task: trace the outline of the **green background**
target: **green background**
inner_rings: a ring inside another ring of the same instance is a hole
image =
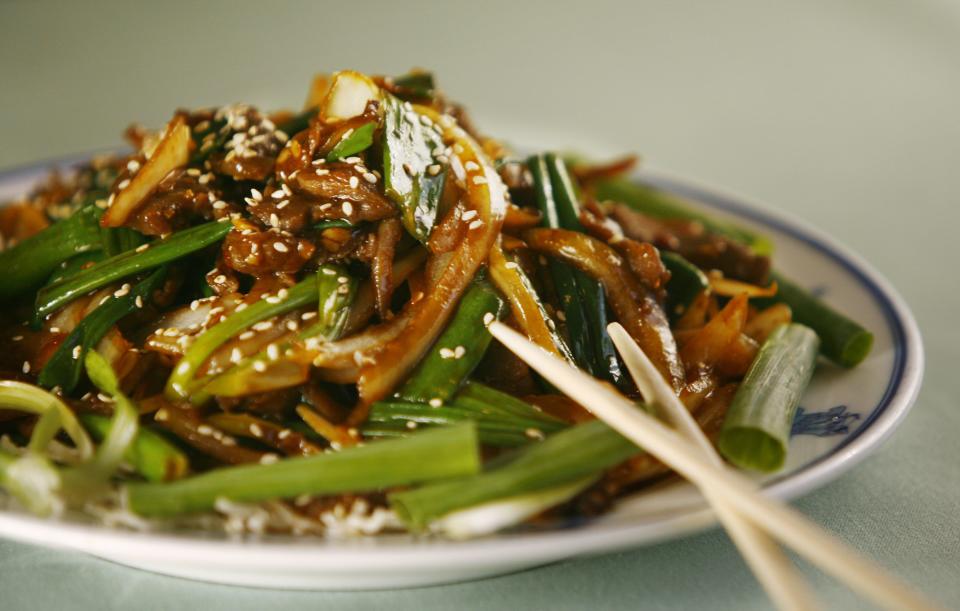
[[[175,107],[247,101],[269,108],[300,105],[311,73],[349,67],[390,74],[418,65],[433,68],[450,96],[468,103],[479,126],[517,141],[612,154],[639,150],[651,165],[790,211],[833,234],[863,255],[897,286],[918,317],[926,341],[927,373],[917,405],[899,430],[875,455],[839,480],[797,501],[797,508],[947,605],[960,606],[960,424],[958,363],[960,286],[955,269],[960,157],[960,5],[933,1],[805,1],[500,3],[476,0],[468,3],[323,2],[70,3],[0,3],[0,168],[118,143],[121,130],[132,120],[160,126]],[[300,607],[421,609],[474,608],[539,608],[762,609],[770,606],[726,536],[717,530],[678,541],[461,585],[379,593],[306,593],[245,590],[156,576],[72,553],[0,541],[0,605],[4,608],[166,609],[170,608],[241,609]],[[835,583],[810,570],[821,597],[834,609],[863,605]]]

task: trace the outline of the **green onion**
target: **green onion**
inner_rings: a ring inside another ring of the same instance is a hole
[[[75,388],[81,377],[83,360],[87,351],[97,344],[118,321],[142,307],[162,285],[166,276],[166,268],[159,268],[146,278],[125,292],[116,293],[82,320],[60,345],[41,371],[38,380],[40,385],[49,388],[59,386],[64,392],[69,393]]]
[[[476,473],[480,467],[476,428],[470,423],[423,432],[403,439],[372,443],[336,452],[307,457],[286,459],[272,464],[245,465],[214,470],[204,474],[170,483],[129,485],[127,489],[129,508],[140,514],[150,516],[166,516],[212,509],[217,499],[224,498],[240,502],[259,502],[273,499],[290,498],[305,494],[313,495],[366,492]]]
[[[771,255],[774,245],[768,238],[752,231],[701,213],[693,209],[688,201],[674,194],[646,185],[620,178],[601,180],[596,184],[595,195],[598,200],[612,200],[623,203],[648,216],[658,218],[690,220],[700,222],[706,230],[726,237],[751,247],[759,255]]]
[[[617,382],[624,381],[622,369],[613,344],[606,331],[608,321],[605,295],[601,284],[586,274],[562,262],[551,260],[549,267],[565,317],[571,349],[579,366],[595,375]],[[582,232],[584,228],[579,219],[579,205],[575,188],[563,160],[552,154],[530,158],[528,162],[535,183],[538,204],[544,216],[543,226]]]
[[[59,265],[46,282],[44,287],[61,281],[77,274],[89,264],[94,264],[99,262],[106,258],[105,253],[101,250],[87,251],[76,255],[65,261]]]
[[[538,420],[549,424],[567,426],[566,422],[545,413],[538,408],[518,398],[475,381],[468,381],[456,396],[454,404],[477,409],[487,409],[501,414],[530,419]],[[547,429],[552,430],[557,427]]]
[[[357,154],[366,150],[372,145],[374,132],[377,127],[377,123],[371,121],[356,128],[346,136],[339,141],[327,155],[327,161],[333,162]]]
[[[124,459],[140,474],[148,480],[154,482],[167,481],[181,478],[189,470],[189,461],[185,454],[159,434],[146,428],[140,428],[136,436],[124,455]],[[111,422],[109,418],[92,414],[82,414],[79,419],[97,441],[102,441],[109,433]]]
[[[122,253],[136,248],[146,242],[146,237],[142,234],[132,229],[125,227],[101,227],[101,240],[103,251],[107,257],[112,257]]]
[[[404,102],[384,91],[384,126],[382,139],[385,194],[396,203],[400,210],[402,222],[409,233],[425,244],[437,220],[439,204],[444,185],[446,172],[430,173],[427,169],[437,163],[432,156],[434,150],[444,146],[442,138],[430,129],[422,125],[416,112],[407,109]]]
[[[137,250],[127,251],[81,271],[72,277],[43,288],[37,295],[36,320],[40,320],[76,298],[126,277],[155,268],[204,248],[223,239],[233,226],[227,222],[214,222],[197,226],[174,234],[169,237],[151,243],[147,249],[137,252]]]
[[[90,350],[85,356],[85,365],[88,376],[95,386],[113,399],[114,413],[111,419],[109,428],[91,463],[78,468],[85,471],[88,466],[92,472],[105,480],[116,471],[137,434],[139,413],[133,402],[120,391],[119,382],[111,366],[98,352]]]
[[[22,382],[3,380],[0,384],[0,408],[27,412],[41,416],[46,413],[52,411],[57,413],[60,426],[75,445],[82,459],[86,460],[93,455],[93,444],[71,409],[56,396],[40,388]]]
[[[854,367],[865,359],[872,347],[873,335],[867,330],[778,273],[773,272],[772,276],[778,286],[778,294],[769,300],[758,300],[758,303],[781,302],[787,304],[791,309],[794,321],[812,328],[820,338],[820,349],[822,354],[839,365],[846,367]]]
[[[453,539],[466,539],[487,535],[520,523],[551,508],[566,502],[597,481],[598,475],[590,475],[555,487],[489,502],[449,513],[432,524],[432,530]]]
[[[3,271],[3,282],[0,282],[0,298],[7,300],[12,299],[37,288],[52,274],[61,263],[82,252],[101,249],[99,218],[103,211],[93,205],[77,211],[67,219],[57,222],[35,235],[7,249],[0,252],[0,267]]]
[[[344,331],[359,283],[343,266],[324,263],[317,271],[315,284],[318,301],[318,321],[297,333],[298,340],[333,341],[340,338]],[[291,364],[285,360],[270,362],[266,349],[204,382],[202,391],[194,393],[190,400],[201,403],[208,395],[225,396],[240,396],[268,390],[257,385],[265,379],[270,379],[272,367],[285,367]],[[292,346],[289,342],[278,346],[281,355]],[[266,371],[258,372],[255,368],[258,362],[266,365]],[[287,380],[300,379],[296,376],[285,376]],[[298,371],[301,366],[293,364]]]
[[[538,444],[526,447],[511,461],[476,475],[427,485],[416,489],[394,493],[389,497],[391,505],[400,517],[414,530],[423,530],[433,521],[455,511],[573,483],[619,463],[640,451],[635,445],[599,421],[590,421],[557,433]]]
[[[413,402],[444,401],[453,397],[465,380],[481,361],[492,339],[485,326],[500,317],[503,310],[503,300],[486,280],[475,280],[462,298],[452,319],[429,352],[414,370],[395,396],[401,400]]]
[[[317,277],[310,277],[286,290],[286,297],[276,296],[261,300],[242,310],[235,312],[198,336],[181,358],[167,382],[165,393],[171,399],[176,400],[189,398],[191,393],[207,382],[194,380],[196,373],[209,356],[221,345],[257,322],[315,303],[318,298]]]
[[[709,281],[705,274],[697,267],[678,254],[670,251],[660,251],[661,259],[664,265],[670,272],[670,278],[666,285],[666,296],[665,309],[672,322],[680,317],[693,301],[701,292],[709,287]]]
[[[777,470],[783,466],[796,409],[814,371],[819,341],[815,332],[800,324],[788,324],[776,328],[764,343],[739,388],[726,415],[718,442],[719,451],[731,462],[739,467],[768,472]]]

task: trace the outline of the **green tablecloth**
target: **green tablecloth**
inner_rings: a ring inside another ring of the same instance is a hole
[[[918,403],[898,432],[874,456],[835,482],[795,503],[803,512],[934,597],[960,607],[960,425],[958,360],[960,293],[955,242],[960,190],[960,6],[944,1],[710,1],[696,2],[446,3],[436,6],[396,2],[288,3],[0,3],[0,168],[114,144],[129,120],[159,125],[175,107],[245,100],[267,107],[299,105],[312,72],[348,67],[391,74],[419,65],[435,69],[448,93],[469,105],[481,127],[519,142],[611,153],[638,150],[654,165],[792,212],[825,229],[865,256],[898,287],[918,317],[926,342],[927,372]],[[160,609],[257,609],[287,606],[414,609],[483,608],[698,608],[763,609],[769,604],[724,534],[716,531],[634,551],[572,561],[514,575],[453,586],[378,593],[299,593],[245,590],[156,576],[71,553],[0,541],[0,604],[3,608]],[[835,609],[862,604],[831,581],[810,571],[823,600]]]

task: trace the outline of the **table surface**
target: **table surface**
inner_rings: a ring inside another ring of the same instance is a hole
[[[928,362],[923,389],[908,419],[880,450],[841,479],[795,502],[798,509],[949,606],[960,606],[960,442],[957,312],[960,308],[960,281],[946,265],[956,260],[953,237],[960,219],[957,180],[960,157],[960,5],[927,0],[660,2],[592,2],[448,2],[435,6],[396,2],[292,3],[0,3],[0,168],[115,144],[130,120],[159,126],[174,108],[245,100],[267,108],[299,106],[312,73],[350,67],[390,75],[418,66],[433,68],[449,95],[468,104],[480,126],[516,141],[609,154],[640,150],[649,164],[789,211],[826,230],[859,252],[898,287],[920,321]],[[141,572],[78,554],[0,541],[0,585],[4,608],[163,609],[167,608],[246,609],[308,605],[344,608],[538,608],[765,609],[770,605],[723,532],[715,531],[632,551],[564,562],[522,573],[459,585],[389,592],[321,593],[260,591],[190,582]],[[804,565],[829,608],[864,605],[835,583]]]

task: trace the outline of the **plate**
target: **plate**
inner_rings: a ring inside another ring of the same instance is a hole
[[[226,535],[191,532],[131,532],[106,528],[83,518],[44,520],[9,509],[0,511],[0,536],[41,545],[72,548],[126,565],[191,579],[248,586],[306,589],[371,589],[419,586],[474,579],[514,571],[575,556],[608,552],[680,537],[715,525],[714,517],[694,488],[683,482],[622,499],[611,513],[585,522],[557,525],[544,530],[505,533],[464,543],[400,535],[340,540],[269,535],[257,538],[232,538]],[[780,473],[759,480],[768,495],[791,500],[840,476],[879,446],[907,413],[917,395],[922,378],[923,354],[918,326],[902,298],[867,262],[818,230],[783,213],[751,205],[683,180],[641,172],[636,178],[685,197],[712,213],[771,235],[776,244],[775,266],[840,310],[850,314],[875,334],[874,351],[859,367],[848,371],[822,363],[802,401],[786,466]],[[53,167],[67,168],[90,154],[0,172],[0,201],[23,193]]]

